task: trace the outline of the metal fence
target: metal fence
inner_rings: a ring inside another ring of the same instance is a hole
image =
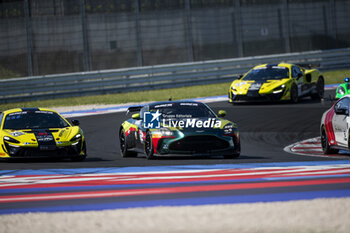
[[[78,96],[123,92],[179,87],[203,84],[226,82],[234,80],[238,75],[246,72],[256,64],[265,63],[277,63],[282,61],[294,63],[316,63],[320,65],[319,70],[326,70],[348,68],[350,67],[350,48],[342,49],[273,55],[208,61],[167,65],[149,66],[134,68],[111,70],[54,75],[41,76],[0,80],[0,103],[67,97]]]
[[[0,5],[0,78],[39,75],[132,67],[241,57],[350,47],[350,32],[348,12],[350,12],[350,0],[344,0],[1,0]]]

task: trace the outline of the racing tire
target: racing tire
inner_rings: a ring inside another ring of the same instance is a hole
[[[241,150],[241,146],[240,142],[236,143],[238,142],[235,142],[237,140],[233,140],[234,142],[234,146],[235,146],[234,149],[233,153],[230,155],[225,155],[224,158],[229,159],[238,158],[240,155]]]
[[[324,81],[323,77],[319,77],[316,84],[317,93],[311,94],[311,98],[314,100],[321,100],[324,96]]]
[[[321,143],[322,149],[324,154],[336,154],[340,151],[337,149],[332,149],[329,144],[327,135],[325,130],[323,127],[321,135]]]
[[[126,157],[136,157],[137,155],[137,153],[133,151],[129,151],[127,147],[125,132],[125,131],[123,128],[120,132],[119,136],[120,146],[121,157],[125,158]]]
[[[152,136],[150,131],[148,131],[146,135],[145,141],[144,144],[144,149],[146,157],[149,160],[154,159],[154,149],[152,140]]]
[[[83,145],[83,149],[84,155],[80,155],[72,157],[71,156],[71,161],[75,162],[79,162],[85,160],[87,156],[86,142],[84,140]]]
[[[297,103],[298,101],[298,89],[296,85],[294,83],[291,87],[290,94],[290,99],[292,103]]]

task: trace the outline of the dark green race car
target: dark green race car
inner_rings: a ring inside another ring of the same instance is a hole
[[[350,94],[350,80],[348,77],[344,79],[344,83],[341,84],[337,87],[336,92],[336,97],[334,98],[338,99],[346,95]]]
[[[217,116],[206,104],[192,101],[169,101],[167,102],[158,102],[140,106],[129,107],[128,112],[134,112],[131,118],[123,122],[119,130],[119,137],[121,153],[122,157],[126,157],[137,156],[137,153],[144,153],[147,159],[152,159],[157,156],[181,156],[179,155],[202,156],[221,155],[227,158],[234,158],[240,156],[240,142],[238,130],[236,124],[222,118],[227,113],[221,109]]]

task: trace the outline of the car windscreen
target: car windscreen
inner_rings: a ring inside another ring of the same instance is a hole
[[[8,114],[5,118],[3,129],[12,129],[16,130],[23,129],[33,129],[56,128],[62,128],[67,127],[70,125],[56,113],[47,111],[23,111],[21,112],[17,112]]]
[[[155,105],[150,107],[150,112],[156,112],[158,109],[161,114],[162,114],[162,118],[171,118],[175,119],[192,118],[215,118],[216,116],[207,106],[201,103],[191,103],[185,102],[183,103],[175,103],[163,104]]]
[[[265,67],[254,69],[251,71],[245,76],[241,79],[244,80],[262,81],[269,80],[275,80],[289,78],[289,71],[287,67],[282,67],[275,66],[271,67]]]

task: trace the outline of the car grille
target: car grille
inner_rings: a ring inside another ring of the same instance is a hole
[[[45,145],[40,147],[42,148],[21,147],[15,150],[14,153],[10,153],[10,156],[14,158],[16,157],[19,158],[43,157],[65,157],[74,155],[78,154],[77,148],[80,148],[81,144],[81,142],[79,142],[77,146],[56,147],[55,145]],[[5,146],[8,152],[13,151],[13,148],[6,143],[5,142]]]
[[[199,136],[188,136],[182,139],[176,141],[170,144],[169,147],[170,150],[179,151],[188,151],[200,153],[207,152],[211,152],[209,151],[216,150],[225,149],[229,147],[229,143],[226,141],[219,138],[215,136],[205,135],[201,135]]]
[[[247,95],[240,95],[232,96],[232,100],[235,101],[253,101],[251,102],[258,101],[277,101],[281,99],[283,95],[283,93],[275,94],[271,94],[261,95],[256,91],[249,91],[248,90]]]

